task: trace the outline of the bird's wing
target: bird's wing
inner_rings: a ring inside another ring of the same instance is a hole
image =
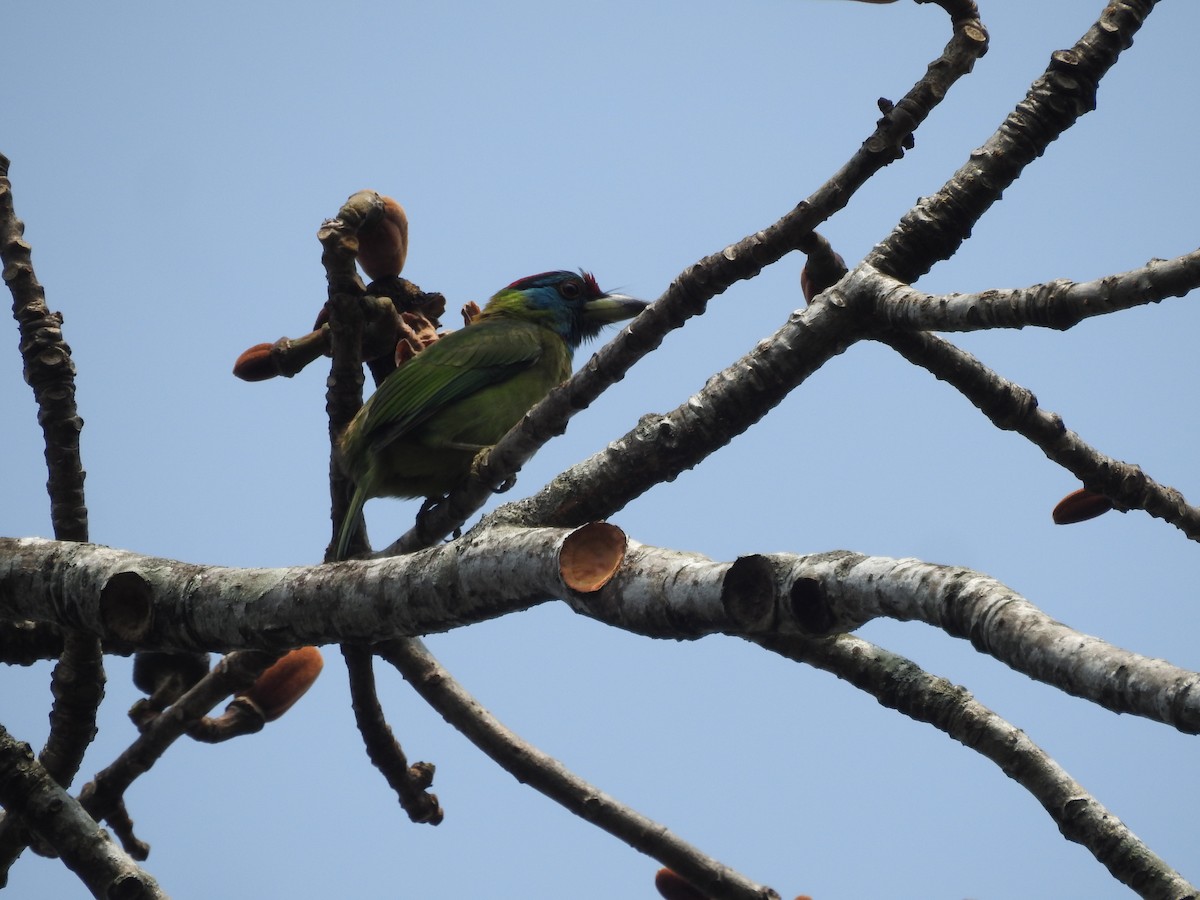
[[[493,384],[501,382],[536,363],[543,354],[542,339],[537,325],[511,320],[485,320],[451,333],[416,355],[386,378],[372,397],[364,426],[364,435],[376,450],[409,431],[449,405]]]

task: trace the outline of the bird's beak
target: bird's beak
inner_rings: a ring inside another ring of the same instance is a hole
[[[589,323],[599,325],[612,323],[632,318],[648,306],[647,302],[624,295],[615,293],[609,293],[595,299],[587,301],[584,305],[584,317]]]

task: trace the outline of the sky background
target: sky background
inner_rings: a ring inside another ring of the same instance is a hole
[[[412,223],[406,276],[457,308],[531,272],[585,266],[606,286],[653,300],[690,263],[772,223],[830,176],[873,130],[877,97],[900,98],[950,38],[947,16],[935,6],[802,0],[464,4],[352,3],[49,4],[15,0],[0,9],[0,138],[37,272],[75,353],[92,540],[188,562],[260,567],[317,563],[329,539],[323,360],[292,379],[246,385],[229,372],[245,347],[308,332],[326,291],[316,230],[354,190],[373,188],[400,200]],[[598,786],[787,898],[1128,897],[1086,850],[1065,841],[1037,802],[986,760],[831,677],[729,637],[666,643],[614,631],[554,604],[428,640],[443,662],[502,721]],[[613,517],[635,540],[730,560],[749,552],[848,550],[974,567],[1012,586],[1053,617],[1132,650],[1200,670],[1195,543],[1139,511],[1056,528],[1049,510],[1079,483],[1018,436],[998,431],[953,390],[873,343],[836,357],[742,439]],[[146,867],[173,897],[653,898],[656,863],[577,819],[500,770],[426,707],[395,673],[378,667],[382,702],[411,759],[433,760],[445,823],[412,826],[365,755],[352,719],[340,653],[328,648],[325,673],[304,701],[262,733],[216,747],[180,742],[127,795],[139,835],[153,846]],[[919,282],[929,292],[1017,287],[1057,278],[1088,280],[1196,249],[1200,210],[1196,172],[1199,4],[1163,2],[1100,88],[1098,109],[1048,149],[979,224],[961,252]],[[1065,334],[1033,329],[955,338],[1099,448],[1198,498],[1195,354],[1200,312],[1193,297],[1087,321]],[[922,624],[871,623],[860,634],[967,688],[1029,735],[1186,877],[1198,882],[1196,738],[1062,695]],[[992,48],[917,133],[917,148],[874,178],[822,231],[853,265],[919,197],[934,192],[995,129],[1057,49],[1072,45],[1098,16],[1101,0],[984,0]],[[711,302],[708,313],[674,334],[527,466],[510,497],[522,496],[631,428],[642,413],[672,410],[801,306],[796,253]],[[50,536],[42,441],[13,326],[0,363],[0,534]],[[0,723],[38,748],[47,731],[49,665],[0,672]],[[130,660],[112,659],[100,729],[79,784],[132,742]],[[9,894],[24,899],[86,896],[62,865],[26,855],[12,871]],[[380,547],[411,525],[416,502],[369,502],[369,530]]]

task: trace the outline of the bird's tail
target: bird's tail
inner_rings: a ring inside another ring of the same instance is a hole
[[[368,485],[365,477],[361,482],[357,483],[351,500],[340,528],[334,557],[334,561],[340,561],[345,559],[350,542],[357,531],[361,516],[361,512],[367,498]]]

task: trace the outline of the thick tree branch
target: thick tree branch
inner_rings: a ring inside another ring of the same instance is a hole
[[[281,649],[343,641],[370,643],[395,637],[439,631],[517,611],[545,601],[565,591],[557,559],[570,530],[474,531],[461,540],[396,559],[272,569],[238,569],[173,562],[96,545],[0,538],[0,603],[15,617],[63,622],[134,649],[191,650],[223,652],[235,649]]]
[[[521,782],[526,783],[557,802],[576,815],[667,865],[713,896],[735,900],[778,900],[779,895],[773,890],[753,882],[678,838],[662,825],[625,806],[569,771],[559,762],[510,731],[475,700],[439,665],[420,640],[389,643],[379,648],[381,655],[397,668],[427,702],[493,760]]]
[[[782,626],[786,615],[811,634],[845,629],[846,623],[862,623],[881,617],[904,621],[920,621],[971,642],[972,646],[1027,676],[1118,713],[1129,713],[1163,723],[1186,733],[1200,734],[1200,675],[1165,661],[1131,652],[1057,622],[1018,593],[990,576],[966,568],[842,552],[809,555],[775,554],[768,557],[744,557],[735,566],[763,560],[773,572],[780,609],[759,615],[781,623],[780,631],[798,630]]]
[[[94,896],[100,898],[120,897],[130,900],[165,900],[166,896],[159,888],[156,882],[115,845],[108,836],[74,799],[70,797],[34,757],[28,745],[18,743],[0,725],[0,801],[11,814],[19,814],[44,839],[51,844],[67,866],[80,877]]]
[[[862,322],[845,310],[826,302],[795,312],[781,329],[731,366],[712,376],[704,387],[689,400],[668,414],[646,414],[634,429],[588,459],[568,469],[531,498],[505,506],[499,515],[516,523],[564,526],[608,517],[657,484],[671,481],[685,470],[690,469],[764,417],[794,389],[831,358],[839,354],[861,336]]]
[[[831,639],[819,640],[796,637],[755,638],[755,642],[790,658],[821,668],[873,695],[883,705],[930,724],[997,764],[1007,775],[1028,790],[1048,812],[1066,838],[1085,846],[1115,877],[1143,897],[1158,900],[1183,900],[1197,897],[1197,890],[1157,855],[1020,730],[974,699],[966,689],[926,672],[909,660],[848,634]]]
[[[403,557],[305,568],[255,570],[192,566],[89,545],[0,539],[0,597],[24,597],[16,612],[29,619],[51,614],[104,629],[115,627],[105,594],[107,573],[141,571],[148,582],[152,625],[141,634],[139,649],[277,648],[352,639],[366,644],[459,627],[561,597],[577,612],[626,630],[663,638],[688,639],[715,633],[739,635],[822,634],[851,629],[877,616],[923,621],[961,637],[1020,672],[1112,710],[1140,715],[1191,733],[1200,733],[1200,675],[1126,651],[1057,623],[1000,582],[968,569],[842,552],[806,555],[745,556],[732,563],[716,562],[699,555],[627,542],[618,558],[606,554],[600,577],[590,578],[575,552],[579,537],[600,525],[574,531],[493,526],[488,520],[456,542]],[[54,607],[50,598],[71,598],[70,604]],[[1111,671],[1125,673],[1114,685]],[[128,641],[128,625],[117,626]],[[15,568],[3,562],[20,556]]]

